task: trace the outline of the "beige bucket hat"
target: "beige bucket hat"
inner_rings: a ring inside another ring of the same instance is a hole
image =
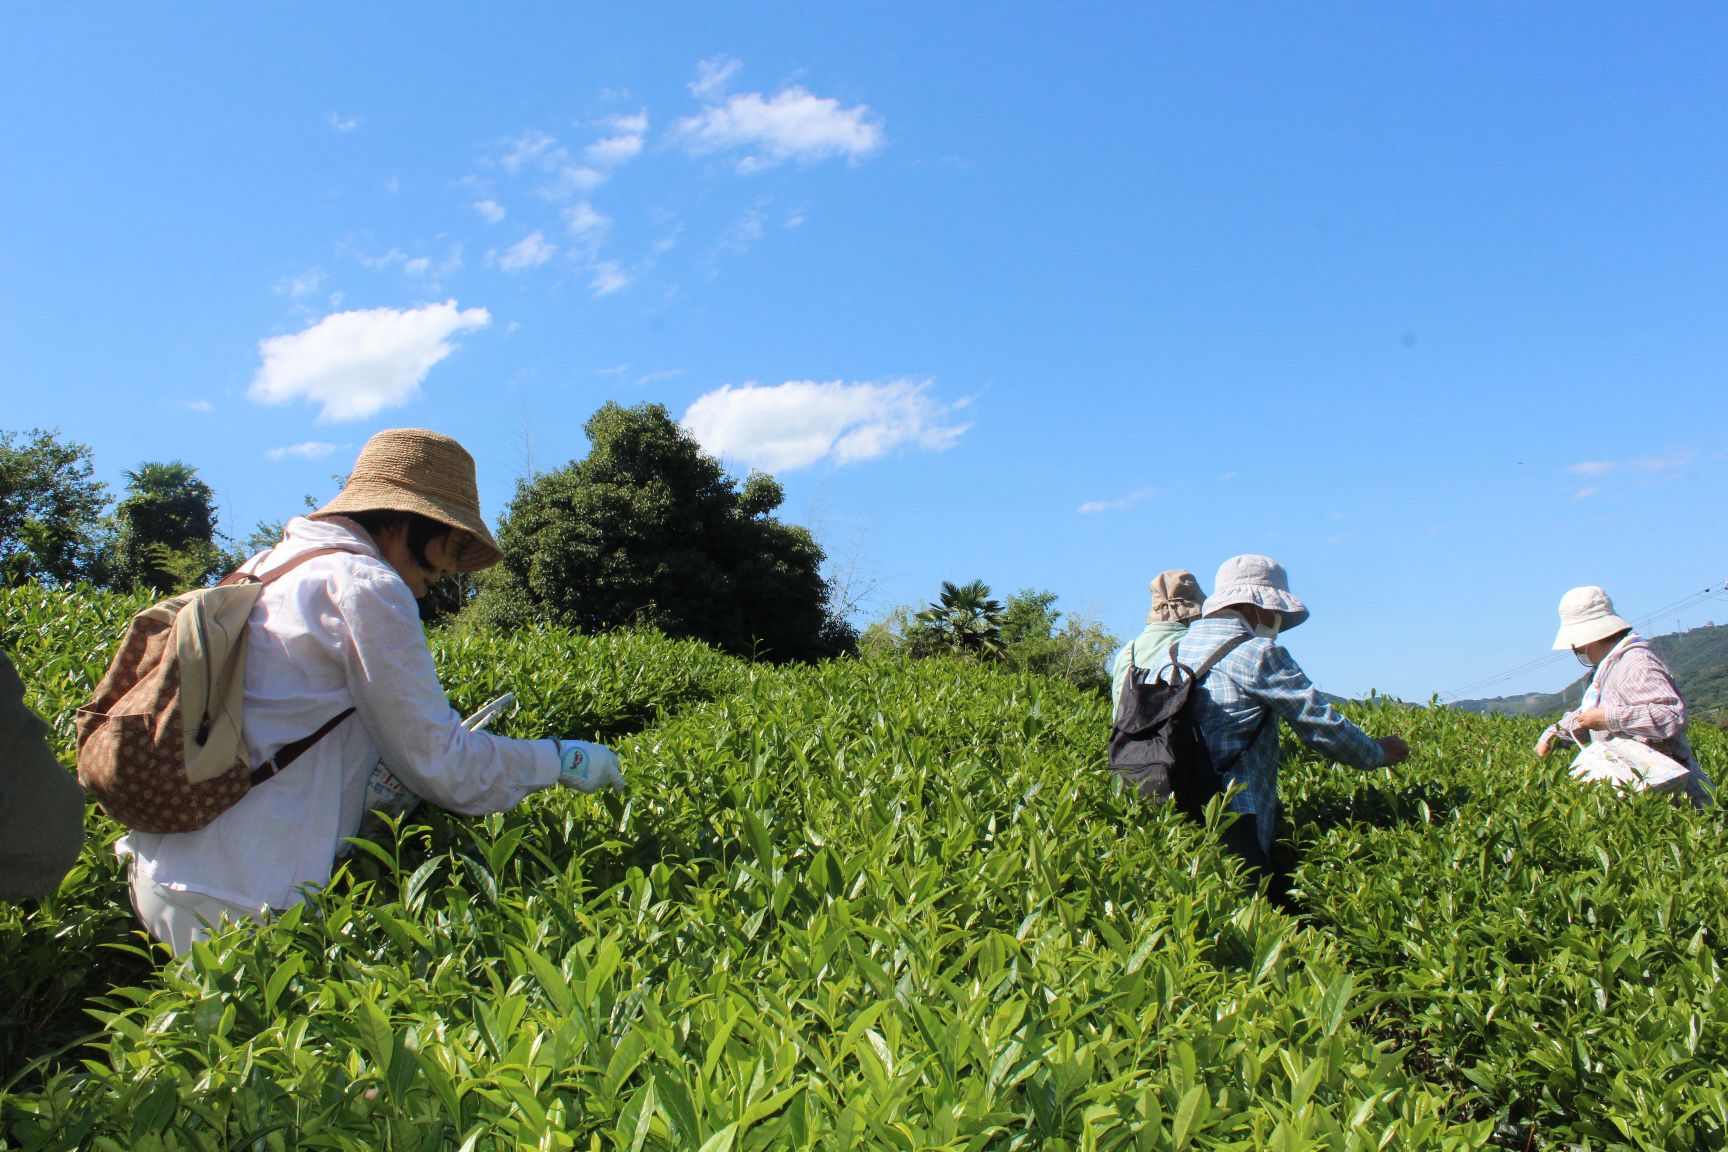
[[[1553,646],[1554,650],[1565,650],[1580,647],[1630,629],[1634,626],[1615,612],[1611,599],[1603,588],[1596,586],[1581,586],[1570,590],[1561,599],[1559,605],[1560,626]]]
[[[497,564],[503,555],[481,516],[474,459],[455,439],[424,429],[384,429],[365,443],[339,496],[312,514],[313,518],[371,511],[413,512],[454,528],[452,553],[455,564],[461,571],[476,571]]]
[[[1147,623],[1174,622],[1191,622],[1201,615],[1204,595],[1194,575],[1186,570],[1166,570],[1150,581],[1151,605]]]
[[[1215,591],[1204,601],[1203,612],[1207,615],[1232,606],[1253,605],[1281,613],[1280,632],[1287,632],[1305,622],[1310,614],[1304,604],[1289,591],[1286,572],[1281,565],[1265,555],[1248,554],[1231,558],[1220,566],[1214,583]]]

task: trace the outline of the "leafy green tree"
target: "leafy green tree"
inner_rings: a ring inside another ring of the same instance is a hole
[[[915,644],[966,657],[1000,659],[1004,651],[1002,638],[1003,604],[990,597],[990,589],[980,580],[974,580],[961,586],[944,580],[937,601],[917,613],[915,618],[919,626]]]
[[[1064,614],[1054,608],[1058,595],[1046,590],[1025,589],[1010,596],[1003,613],[1002,636],[1006,661],[1010,667],[1060,679],[1085,689],[1107,691],[1110,681],[1108,665],[1120,643],[1096,621],[1071,615],[1062,623]]]
[[[773,518],[784,492],[772,477],[755,472],[741,486],[656,404],[625,408],[608,402],[584,426],[592,448],[584,459],[521,482],[497,532],[504,562],[485,575],[474,609],[482,623],[512,626],[539,619],[592,632],[629,625],[651,626],[671,635],[698,638],[730,652],[778,660],[813,659],[853,649],[856,635],[830,608],[829,588],[821,576],[822,550],[808,530]]]
[[[60,439],[58,430],[34,429],[23,443],[15,432],[0,432],[0,583],[13,586],[34,580],[64,585],[86,577],[98,557],[102,515],[109,498],[107,487],[93,478],[93,460],[89,446]]]
[[[199,478],[195,468],[177,460],[164,463],[147,461],[136,470],[125,472],[128,493],[115,510],[116,527],[111,564],[111,580],[122,590],[149,589],[161,594],[201,584],[223,567],[225,556],[215,543],[216,516],[213,490]]]

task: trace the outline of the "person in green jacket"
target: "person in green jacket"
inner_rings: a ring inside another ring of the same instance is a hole
[[[47,725],[23,703],[24,685],[10,660],[0,653],[0,900],[14,901],[52,894],[77,860],[84,840],[85,797],[73,774],[60,765],[47,740]]]
[[[1167,656],[1170,646],[1186,632],[1190,623],[1200,617],[1205,596],[1193,574],[1186,570],[1166,570],[1150,581],[1151,606],[1146,627],[1141,634],[1120,650],[1114,658],[1112,671],[1113,683],[1111,700],[1114,708],[1119,712],[1122,693],[1132,666],[1155,672]]]

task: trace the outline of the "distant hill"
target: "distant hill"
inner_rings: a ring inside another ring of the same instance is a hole
[[[1673,673],[1695,721],[1728,711],[1728,625],[1714,625],[1651,638],[1652,647]],[[1456,701],[1451,706],[1464,711],[1532,716],[1556,715],[1578,704],[1587,680],[1587,673],[1557,693],[1540,693]]]

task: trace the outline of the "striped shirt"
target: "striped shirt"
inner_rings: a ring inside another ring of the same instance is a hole
[[[1277,803],[1278,719],[1286,720],[1304,743],[1347,765],[1365,770],[1383,766],[1384,754],[1377,742],[1325,700],[1287,651],[1268,639],[1251,638],[1224,657],[1193,696],[1197,722],[1214,764],[1221,764],[1241,753],[1226,774],[1226,782],[1243,788],[1228,804],[1233,811],[1254,815],[1262,849],[1269,852]],[[1195,622],[1176,646],[1177,660],[1190,669],[1200,666],[1219,646],[1250,629],[1240,617],[1228,613]]]

